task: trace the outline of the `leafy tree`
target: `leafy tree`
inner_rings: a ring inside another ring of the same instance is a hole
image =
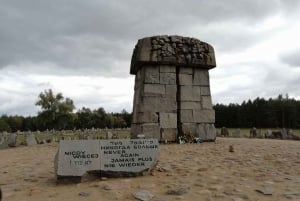
[[[126,124],[125,128],[126,127],[130,127],[131,126],[132,118],[132,113],[128,113],[124,108],[121,113],[122,118],[125,120]]]
[[[106,127],[111,128],[113,127],[113,123],[114,119],[112,115],[105,112],[104,108],[101,107],[96,110],[93,111],[92,121],[94,124],[94,126],[92,127],[99,128],[104,128]]]
[[[24,117],[23,124],[22,132],[23,131],[35,131],[39,130],[37,120],[38,122],[38,118],[36,116],[34,117],[28,116],[30,117]]]
[[[93,114],[91,110],[88,108],[83,107],[82,109],[78,110],[77,114],[76,112],[77,118],[75,122],[76,128],[86,129],[90,129],[94,126],[92,120],[91,122]]]
[[[105,120],[105,124],[106,126],[104,127],[113,128],[114,118],[112,114],[107,114]]]
[[[3,115],[0,119],[0,132],[6,131],[7,132],[11,132],[11,129],[8,123],[8,117],[7,115]]]
[[[10,127],[12,132],[14,132],[22,130],[23,126],[23,117],[19,116],[12,116],[8,117],[8,123]]]
[[[122,116],[114,116],[113,127],[116,128],[123,128],[127,126],[126,122],[123,118]]]
[[[95,127],[98,128],[103,128],[107,126],[106,123],[106,115],[107,115],[104,109],[104,108],[101,107],[96,110],[94,110],[93,115],[93,122],[95,122]]]
[[[48,89],[43,92],[40,93],[38,97],[39,98],[37,102],[36,101],[36,105],[41,107],[42,111],[39,112],[38,115],[40,127],[44,130],[45,129],[54,129],[52,128],[59,130],[68,128],[68,124],[72,121],[73,123],[72,117],[73,117],[71,113],[75,108],[73,101],[69,98],[64,99],[62,93],[54,94],[52,90]]]

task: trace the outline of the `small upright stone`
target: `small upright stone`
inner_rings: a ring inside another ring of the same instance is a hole
[[[29,134],[31,135],[26,136],[25,143],[26,146],[36,145],[37,143],[35,136],[33,134]]]
[[[106,134],[106,139],[112,139],[113,137],[113,133],[109,131],[107,131]]]
[[[4,135],[0,133],[0,149],[3,149],[8,148],[8,144],[6,140]]]
[[[229,145],[229,152],[234,152],[234,148],[233,145]]]
[[[228,137],[229,136],[229,132],[227,128],[226,127],[222,127],[221,130],[221,136]]]
[[[8,144],[9,147],[16,147],[17,145],[17,134],[13,133],[11,133],[9,137]]]

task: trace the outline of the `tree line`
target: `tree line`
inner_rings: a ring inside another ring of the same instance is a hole
[[[12,116],[4,115],[0,116],[0,132],[7,131],[7,132],[26,131],[36,131],[53,130],[51,129],[60,130],[84,129],[99,128],[123,128],[130,127],[131,123],[131,114],[124,109],[119,113],[109,113],[105,111],[103,107],[99,107],[98,109],[92,110],[88,108],[84,107],[80,109],[76,112],[73,112],[75,108],[73,101],[69,98],[64,98],[61,93],[55,94],[51,89],[41,92],[38,97],[38,101],[34,104],[42,109],[39,111],[37,116],[33,116],[25,117],[17,115]]]
[[[118,113],[107,113],[102,106],[94,110],[84,107],[74,112],[75,107],[73,101],[69,98],[64,98],[61,93],[56,94],[50,89],[40,93],[37,101],[34,105],[41,107],[41,109],[36,116],[25,117],[17,115],[12,116],[2,115],[0,118],[0,132],[7,131],[7,132],[26,131],[36,131],[53,130],[51,129],[60,130],[84,129],[99,128],[123,128],[131,126],[132,113],[128,113],[125,109]],[[284,96],[280,95],[277,98],[265,100],[264,98],[257,98],[254,100],[249,100],[239,104],[230,104],[226,105],[222,104],[217,104],[213,106],[215,111],[216,127],[245,128],[257,127],[258,128],[300,128],[300,101],[288,97],[288,95]]]
[[[218,104],[214,105],[216,121],[215,123],[216,127],[243,128],[249,128],[253,127],[262,128],[300,128],[300,101],[293,98],[289,98],[287,94],[284,98],[284,96],[280,94],[277,98],[265,100],[264,98],[257,98],[251,102],[251,100],[245,101],[240,104],[230,104],[226,105],[222,104]]]

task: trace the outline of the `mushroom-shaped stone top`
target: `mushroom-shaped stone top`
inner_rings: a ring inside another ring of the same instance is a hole
[[[215,59],[214,50],[212,46],[207,43],[201,41],[197,39],[193,38],[178,36],[169,36],[166,35],[162,36],[157,36],[147,37],[139,40],[134,49],[131,62],[130,73],[135,75],[142,65],[148,64],[167,65],[174,65],[184,67],[191,67],[209,69],[216,67],[216,63]]]

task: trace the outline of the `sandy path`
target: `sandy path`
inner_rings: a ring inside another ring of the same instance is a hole
[[[157,201],[186,200],[212,201],[216,200],[229,201],[239,201],[243,200],[256,201],[274,201],[295,200],[300,201],[300,141],[285,141],[281,140],[218,138],[216,143],[190,144],[181,145],[175,144],[160,146],[161,151],[160,162],[152,175],[142,177],[114,179],[84,178],[80,184],[56,184],[54,177],[53,164],[53,159],[57,149],[57,144],[36,145],[29,147],[22,147],[0,150],[0,183],[4,196],[4,201],[52,201],[57,200],[70,201],[135,200],[132,193],[142,189],[149,191],[155,196],[152,200]],[[259,188],[271,191],[272,195],[264,195],[255,190]],[[231,154],[228,150],[230,144],[233,144],[235,152]],[[170,195],[166,193],[172,189],[180,195]]]

